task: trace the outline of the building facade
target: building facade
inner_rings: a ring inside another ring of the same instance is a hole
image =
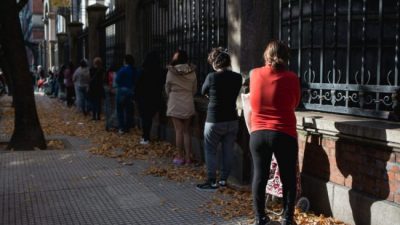
[[[268,40],[273,38],[285,40],[291,49],[290,69],[297,73],[302,85],[302,104],[296,114],[300,148],[299,160],[302,177],[303,194],[311,200],[311,206],[314,211],[333,216],[350,224],[397,224],[400,218],[400,122],[388,121],[389,115],[396,115],[399,97],[396,92],[400,86],[399,76],[400,42],[400,0],[387,1],[381,0],[331,0],[267,0],[259,1],[237,0],[121,0],[96,1],[74,0],[67,7],[46,8],[46,2],[51,6],[51,1],[45,0],[44,12],[62,14],[65,21],[57,18],[58,29],[55,34],[58,52],[62,49],[63,59],[59,54],[58,65],[70,61],[76,63],[82,58],[92,59],[97,56],[103,57],[107,66],[121,65],[124,54],[133,54],[139,65],[147,51],[159,51],[166,66],[174,50],[181,48],[188,52],[193,63],[198,66],[197,74],[200,86],[210,69],[206,61],[207,53],[212,47],[221,46],[227,47],[232,56],[232,69],[247,78],[250,69],[263,65],[262,55]],[[235,151],[235,170],[233,176],[239,183],[249,183],[251,175],[251,165],[247,131],[242,117]],[[202,137],[207,99],[197,95],[196,102],[197,113],[194,121],[193,144],[198,157],[202,158]],[[50,34],[47,41],[52,41]]]

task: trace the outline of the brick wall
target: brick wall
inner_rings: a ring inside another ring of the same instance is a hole
[[[316,177],[324,181],[330,182],[348,187],[355,191],[371,195],[379,199],[383,199],[400,204],[400,150],[377,143],[372,143],[367,140],[360,140],[356,139],[331,137],[326,135],[301,132],[299,135],[299,155],[300,167],[302,173]]]
[[[42,0],[33,0],[32,13],[35,14],[43,14],[43,4]]]

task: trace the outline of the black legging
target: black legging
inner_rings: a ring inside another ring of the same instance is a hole
[[[296,197],[296,164],[298,153],[298,146],[296,138],[293,137],[284,133],[268,130],[260,130],[251,133],[250,138],[250,147],[252,155],[254,170],[252,188],[254,209],[257,217],[265,217],[265,191],[267,180],[268,179],[272,155],[274,152],[280,171],[280,176],[283,186],[284,213],[283,218],[293,220],[294,208]]]
[[[139,104],[139,108],[142,125],[142,128],[143,132],[142,137],[145,141],[149,141],[150,140],[150,136],[152,125],[154,115],[157,113],[156,107],[150,105]]]

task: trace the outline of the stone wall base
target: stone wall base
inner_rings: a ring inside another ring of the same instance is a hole
[[[379,200],[370,196],[354,191],[349,188],[319,179],[303,174],[302,179],[303,196],[307,197],[310,201],[311,209],[317,213],[322,213],[328,216],[332,216],[348,224],[367,225],[390,225],[399,224],[400,218],[400,205],[384,200]]]

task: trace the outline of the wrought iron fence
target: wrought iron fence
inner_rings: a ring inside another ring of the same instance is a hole
[[[125,53],[125,15],[123,9],[116,9],[111,11],[106,15],[106,19],[99,29],[105,29],[105,52],[101,54],[105,57],[105,65],[107,69],[113,66],[119,67],[123,64],[123,60]]]
[[[174,51],[181,49],[188,52],[191,62],[197,65],[198,85],[202,84],[207,74],[211,69],[208,65],[206,60],[208,53],[212,47],[223,46],[227,46],[227,29],[226,0],[160,0],[158,1],[146,1],[141,5],[143,29],[143,56],[150,51],[158,51],[161,53],[164,65],[168,64]]]
[[[389,1],[377,0],[280,0],[280,38],[287,41],[292,51],[290,62],[290,68],[298,73],[302,81],[303,103],[306,109],[341,113],[381,118],[386,118],[394,103],[393,94],[400,85],[399,80],[399,72],[400,0],[393,0]]]

